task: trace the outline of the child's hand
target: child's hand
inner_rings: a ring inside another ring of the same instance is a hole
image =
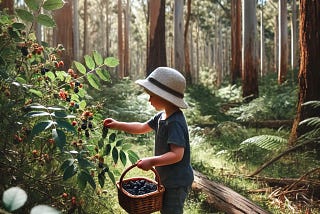
[[[111,118],[106,118],[103,122],[103,126],[108,128],[112,128],[110,129],[114,128],[114,126],[117,121]]]
[[[146,158],[139,160],[137,163],[137,167],[141,169],[146,171],[150,170],[153,166],[153,162],[151,158]]]

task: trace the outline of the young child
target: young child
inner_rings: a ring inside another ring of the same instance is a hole
[[[194,177],[192,168],[190,164],[190,149],[188,127],[183,113],[179,108],[187,108],[188,106],[183,99],[186,83],[185,79],[181,73],[174,69],[167,67],[159,67],[152,72],[145,80],[137,80],[136,83],[143,87],[150,96],[149,101],[154,108],[159,112],[152,118],[145,122],[120,122],[110,118],[104,119],[104,126],[112,129],[121,130],[133,134],[143,134],[151,131],[155,131],[155,137],[154,156],[144,158],[138,161],[137,166],[145,171],[155,167],[159,174],[162,183],[165,187],[165,191],[163,201],[163,205],[161,213],[170,214],[183,213],[183,206]]]

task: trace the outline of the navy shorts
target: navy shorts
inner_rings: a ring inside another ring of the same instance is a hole
[[[176,188],[166,188],[164,194],[163,199],[163,203],[162,207],[161,214],[182,214],[185,200],[188,194],[189,188],[191,187],[180,187]]]

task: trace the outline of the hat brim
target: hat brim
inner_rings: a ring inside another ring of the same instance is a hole
[[[188,107],[187,103],[182,99],[184,98],[180,98],[160,88],[152,83],[146,79],[142,79],[144,80],[137,80],[134,82],[146,89],[162,98],[175,105],[179,107],[184,109],[188,108]]]

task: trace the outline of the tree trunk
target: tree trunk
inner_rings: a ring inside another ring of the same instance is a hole
[[[129,76],[129,72],[130,68],[129,69],[130,55],[129,45],[130,25],[130,0],[127,0],[125,14],[125,24],[124,41],[124,76]]]
[[[231,61],[231,83],[234,84],[236,83],[237,79],[241,78],[241,57],[242,59],[241,52],[241,1],[239,0],[232,0],[231,3],[231,26],[232,24],[231,31],[231,49],[232,51],[231,56],[232,54]]]
[[[53,41],[55,46],[58,44],[62,44],[64,46],[65,50],[63,53],[61,58],[64,62],[64,68],[68,68],[72,66],[71,65],[73,58],[73,28],[72,5],[72,1],[70,0],[66,1],[64,5],[61,9],[54,11],[53,15],[56,23],[56,27],[54,30],[54,36],[55,40]]]
[[[74,60],[79,60],[80,56],[79,57],[80,45],[79,25],[79,20],[78,9],[79,5],[78,4],[78,0],[74,0],[73,3],[73,41],[74,39],[73,52]]]
[[[242,25],[243,33],[243,40],[242,45],[243,43],[242,68],[242,80],[243,80],[242,84],[243,92],[242,96],[247,102],[257,97],[259,93],[258,90],[258,66],[256,52],[256,0],[244,0],[242,9],[243,19]]]
[[[83,41],[83,57],[86,53],[87,55],[88,49],[88,24],[89,26],[88,19],[88,0],[84,0],[84,21],[83,26],[84,30]]]
[[[124,61],[123,38],[123,34],[122,17],[122,0],[118,0],[118,36],[118,51],[119,67],[118,74],[119,78],[123,78],[124,76]]]
[[[185,75],[187,84],[192,84],[191,68],[190,61],[190,54],[188,41],[188,33],[190,21],[191,9],[191,0],[187,0],[187,11],[185,27],[184,32],[184,44],[185,62]],[[192,30],[191,33],[192,35]],[[192,43],[191,44],[192,46]]]
[[[149,26],[149,35],[148,39],[149,39],[148,49],[147,64],[146,71],[148,76],[156,67],[162,66],[167,66],[166,60],[165,29],[165,0],[150,0],[149,13],[150,21]]]
[[[320,37],[319,39],[320,31],[320,1],[316,0],[311,1],[307,0],[300,0],[300,31],[299,35],[300,39],[300,68],[298,77],[299,83],[299,97],[296,117],[293,124],[289,141],[289,144],[293,145],[296,139],[311,130],[312,128],[305,125],[299,125],[300,122],[311,117],[319,117],[320,113],[320,108],[315,109],[309,105],[303,106],[302,104],[309,101],[320,100],[320,59]]]
[[[207,203],[216,209],[225,213],[230,214],[265,214],[269,213],[258,206],[248,199],[239,194],[231,189],[208,179],[205,176],[198,172],[194,171],[195,177],[192,187],[195,191],[200,191],[206,194]]]
[[[278,83],[281,84],[285,81],[287,76],[288,56],[288,47],[287,18],[287,0],[279,0],[279,54],[278,79]]]
[[[183,74],[185,75],[184,66],[185,68],[184,60],[185,62],[184,49],[184,32],[183,15],[183,11],[184,1],[182,0],[175,0],[174,3],[174,67]]]
[[[264,6],[262,2],[261,9],[260,27],[260,70],[261,76],[264,76],[266,72],[265,69],[265,45],[264,26]]]
[[[7,9],[9,15],[10,14],[12,15],[14,12],[14,1],[12,0],[3,0],[1,1],[0,2],[0,11],[4,11],[2,10]]]
[[[292,9],[291,26],[291,69],[294,70],[297,66],[297,13],[296,4],[296,0],[292,0]]]

